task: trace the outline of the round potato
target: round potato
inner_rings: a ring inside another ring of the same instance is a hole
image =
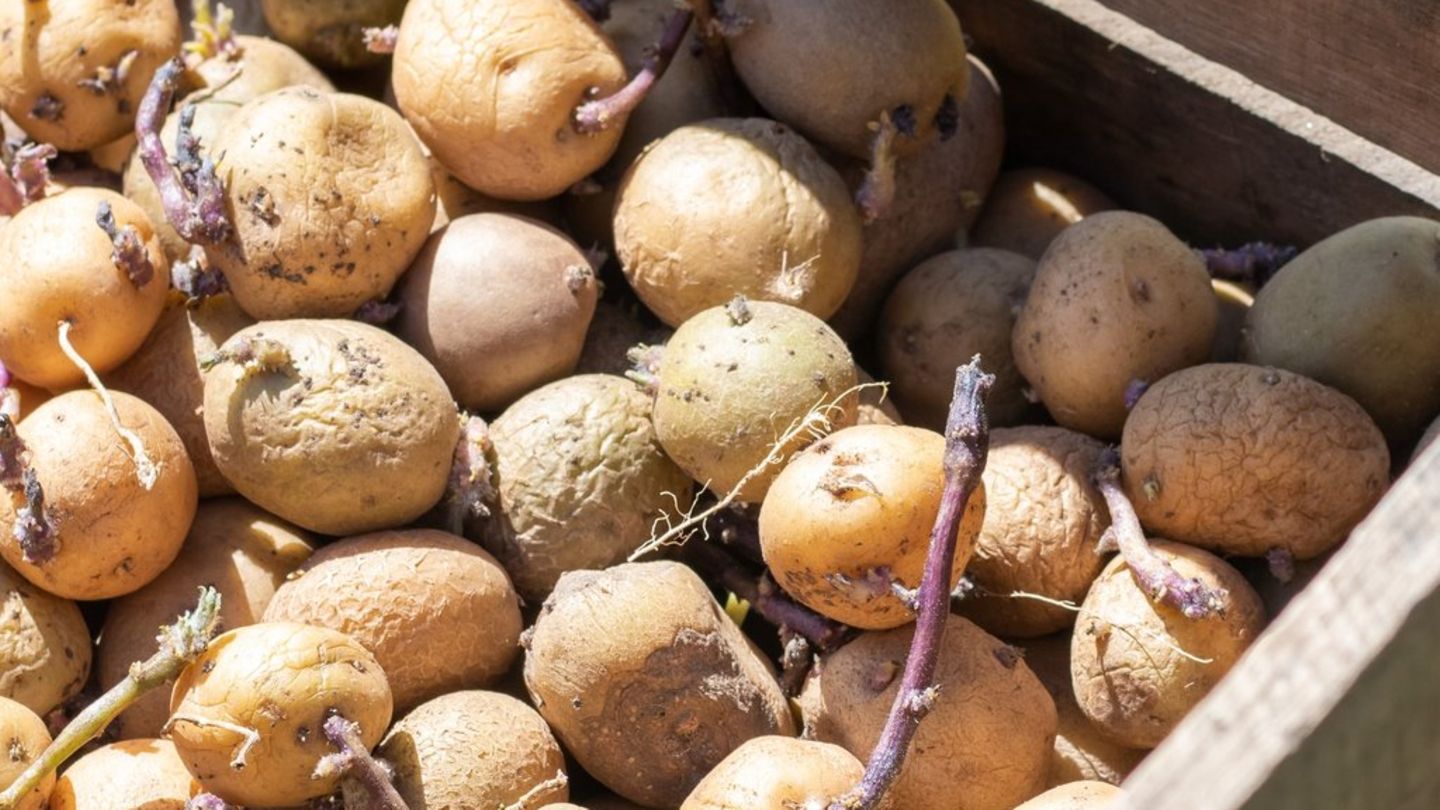
[[[1105,194],[1081,179],[1056,170],[1041,168],[1020,168],[1001,173],[968,237],[961,229],[961,245],[998,248],[1027,256],[1038,262],[1054,239],[1068,227],[1091,215],[1116,208],[1115,203]]]
[[[172,741],[160,739],[133,739],[110,744],[94,750],[75,761],[61,774],[50,800],[49,810],[184,810],[190,798],[201,792],[202,787],[185,767]]]
[[[816,741],[777,736],[763,736],[746,741],[722,761],[701,781],[681,805],[680,810],[734,810],[738,808],[812,808],[825,807],[858,785],[864,773],[864,766],[854,755],[840,746]]]
[[[266,24],[275,37],[327,67],[352,69],[379,63],[384,57],[369,51],[365,46],[364,33],[366,28],[381,28],[399,23],[407,0],[308,0],[298,3],[293,0],[260,0]]]
[[[1088,810],[1116,805],[1124,795],[1124,791],[1114,785],[1097,781],[1077,781],[1057,786],[1015,808],[1015,810]]]
[[[6,756],[0,757],[0,789],[10,787],[50,744],[52,740],[45,723],[36,713],[21,703],[0,696],[0,738],[6,745]],[[52,772],[47,774],[13,806],[11,810],[46,810],[48,801],[55,784],[55,776]]]
[[[38,589],[5,564],[0,563],[0,659],[0,696],[17,702],[38,715],[45,715],[79,692],[87,681],[92,660],[89,630],[77,604]]]

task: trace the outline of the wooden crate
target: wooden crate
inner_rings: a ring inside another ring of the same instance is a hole
[[[1405,213],[1439,218],[1440,165],[1440,1],[1415,0],[953,0],[977,54],[994,68],[1005,94],[1011,164],[1050,164],[1088,178],[1128,207],[1155,214],[1194,244],[1234,244],[1259,238],[1305,245],[1368,217]],[[1168,810],[1440,808],[1440,450],[1438,445],[1412,466],[1318,576],[1277,618],[1225,680],[1129,779],[1127,808]],[[1161,34],[1144,23],[1161,27],[1197,50]]]

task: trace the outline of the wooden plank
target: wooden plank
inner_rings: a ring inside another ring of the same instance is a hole
[[[1440,171],[1440,40],[1440,4],[1433,0],[1193,0],[1102,0],[1105,4],[1212,59],[1226,65],[1434,171]]]
[[[1128,206],[1157,216],[1194,244],[1236,243],[1261,239],[1307,245],[1346,226],[1377,216],[1403,214],[1440,217],[1440,177],[1219,64],[1212,62],[1093,0],[953,0],[978,55],[993,66],[1005,94],[1011,163],[1043,163],[1084,176]]]

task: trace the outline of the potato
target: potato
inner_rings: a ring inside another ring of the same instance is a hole
[[[860,219],[841,177],[806,141],[785,125],[759,118],[718,118],[678,128],[653,145],[633,164],[620,185],[613,221],[616,251],[627,280],[645,305],[668,325],[676,326],[707,308],[724,304],[736,295],[792,305],[824,319],[835,313],[853,286],[859,266],[862,241]]]
[[[1236,362],[1241,354],[1243,339],[1243,329],[1248,313],[1254,302],[1253,292],[1245,286],[1236,283],[1215,279],[1211,283],[1218,303],[1218,319],[1210,357],[1213,362]]]
[[[456,691],[423,703],[397,722],[381,744],[376,753],[394,766],[396,788],[410,810],[441,810],[445,808],[495,808],[536,806],[548,802],[562,802],[569,797],[563,754],[546,722],[528,705],[505,694],[480,691]]]
[[[383,56],[369,52],[365,46],[363,34],[367,27],[381,28],[399,23],[407,0],[308,0],[299,4],[293,0],[260,0],[265,22],[276,38],[302,52],[326,67],[350,69],[376,64],[383,60]]]
[[[953,390],[955,369],[979,353],[985,371],[997,376],[986,403],[990,424],[1000,426],[1019,423],[1031,408],[1011,350],[1011,335],[1017,314],[1025,302],[1036,264],[1024,256],[996,249],[980,248],[956,250],[934,256],[907,273],[887,298],[878,329],[877,350],[884,373],[893,381],[894,395],[914,424],[943,431]]]
[[[870,125],[884,113],[907,107],[917,134],[899,141],[921,141],[932,134],[944,100],[964,98],[968,76],[965,40],[954,12],[944,0],[900,0],[879,4],[866,0],[727,0],[725,10],[748,24],[727,42],[738,75],[763,107],[810,138],[853,157],[867,158],[873,137]]]
[[[1280,547],[1301,560],[1315,557],[1339,543],[1379,499],[1388,485],[1390,457],[1379,429],[1354,400],[1333,389],[1289,371],[1237,364],[1209,364],[1171,374],[1149,388],[1132,411],[1121,443],[1124,486],[1147,531],[1224,554],[1259,556]]]
[[[1092,781],[1076,781],[1055,787],[1015,808],[1015,810],[1087,810],[1118,805],[1125,793],[1120,788],[1104,782]]]
[[[1035,167],[1015,169],[1001,173],[968,237],[962,228],[960,246],[993,247],[1025,255],[1038,262],[1054,239],[1068,227],[1091,215],[1116,208],[1115,203],[1101,191],[1077,177],[1052,169]]]
[[[500,410],[532,389],[572,373],[579,357],[599,292],[593,269],[579,247],[559,230],[539,222],[508,214],[481,213],[456,219],[431,236],[396,292],[402,307],[395,332],[432,362],[447,382],[456,399],[466,409],[489,412]]]
[[[432,234],[454,220],[470,214],[483,213],[497,213],[518,215],[557,226],[562,220],[558,203],[553,200],[529,201],[514,201],[497,199],[481,194],[456,179],[433,155],[428,158],[437,197],[436,216],[431,228]]]
[[[1043,789],[1057,722],[1052,700],[1016,651],[961,617],[951,616],[946,627],[935,672],[940,691],[933,708],[921,724],[890,795],[894,807],[912,809],[1008,810]],[[799,699],[808,737],[841,745],[861,760],[867,759],[878,740],[897,692],[913,633],[913,625],[885,631],[863,633],[850,643],[821,657]]]
[[[1433,444],[1440,440],[1440,418],[1438,418],[1430,426],[1420,440],[1412,456],[1412,460],[1417,459]]]
[[[779,736],[764,736],[752,739],[739,746],[707,775],[684,801],[679,810],[736,810],[740,808],[824,808],[858,785],[864,773],[864,766],[853,754],[838,745]]]
[[[775,446],[780,437],[804,422],[818,429],[839,429],[855,423],[856,397],[844,394],[856,385],[855,365],[844,343],[820,319],[793,307],[778,303],[737,301],[733,305],[704,311],[684,323],[667,344],[660,366],[653,421],[662,446],[681,468],[715,493],[727,493],[739,486],[738,501],[759,504],[786,459],[814,439],[813,431],[805,427],[784,447]]]
[[[63,354],[58,338],[58,324],[63,320],[73,325],[69,337],[76,350],[99,373],[114,369],[140,347],[163,309],[169,284],[169,267],[148,217],[134,204],[110,190],[76,188],[25,207],[0,229],[0,301],[5,301],[6,317],[0,320],[0,359],[15,376],[42,389],[62,390],[84,384],[84,373]],[[112,260],[112,242],[95,222],[100,204],[109,203],[117,226],[135,228],[152,266],[151,275],[136,283]]]
[[[171,0],[72,0],[62,3],[7,2],[0,6],[0,29],[11,33],[0,40],[0,105],[36,142],[49,143],[63,151],[82,151],[113,141],[133,125],[135,112],[155,70],[180,50],[181,33],[176,4]]]
[[[689,503],[693,482],[661,449],[650,416],[652,401],[630,381],[611,375],[580,375],[555,382],[520,399],[491,424],[489,433],[494,449],[498,507],[480,529],[480,541],[501,560],[525,600],[539,605],[566,571],[603,568],[622,562],[652,535],[653,522],[677,502]]]
[[[99,637],[97,668],[100,688],[109,690],[125,678],[132,663],[146,659],[157,650],[156,630],[194,607],[197,589],[205,584],[217,589],[221,598],[219,623],[228,630],[257,623],[278,586],[313,553],[313,540],[307,534],[238,498],[223,498],[201,503],[179,556],[161,575],[141,589],[111,602]],[[120,739],[159,736],[169,715],[169,689],[147,691],[109,726],[109,733]]]
[[[1010,639],[1042,636],[1073,625],[1074,613],[1028,598],[1011,596],[1015,591],[1079,604],[1105,563],[1098,551],[1099,538],[1110,523],[1104,499],[1090,480],[1105,445],[1087,436],[1058,427],[1029,426],[992,431],[988,460],[982,476],[987,500],[985,516],[967,572],[982,591],[963,600],[961,611],[987,631]]]
[[[54,596],[35,587],[7,565],[0,563],[0,659],[0,696],[19,703],[38,715],[45,715],[79,692],[87,681],[91,664],[90,634],[79,608],[74,602]]]
[[[639,343],[660,347],[668,340],[673,331],[665,327],[652,326],[640,311],[639,303],[600,300],[597,305],[575,370],[577,374],[608,374],[623,375],[633,367],[627,356],[628,351]]]
[[[184,810],[189,799],[202,791],[201,786],[186,769],[171,741],[160,739],[133,739],[114,743],[98,748],[76,760],[64,772],[56,784],[49,806],[52,810]]]
[[[507,671],[518,652],[521,617],[515,591],[505,571],[487,552],[461,538],[436,530],[412,529],[351,537],[320,549],[289,581],[279,587],[263,614],[265,622],[291,622],[329,628],[345,633],[372,653],[386,673],[397,711],[403,712],[429,699],[460,689],[491,685]]]
[[[876,425],[904,425],[904,420],[888,393],[888,388],[875,387],[862,389],[859,393],[856,424],[861,425],[871,424]],[[857,384],[864,385],[877,382],[871,375],[857,365],[856,370]]]
[[[1209,589],[1224,589],[1222,608],[1206,618],[1190,619],[1168,604],[1153,602],[1137,584],[1122,556],[1112,559],[1090,590],[1077,617],[1071,644],[1071,673],[1077,703],[1103,736],[1123,746],[1153,749],[1232,667],[1264,627],[1265,618],[1261,600],[1239,572],[1221,559],[1201,549],[1152,538],[1153,549],[1183,577],[1198,580]]]
[[[698,576],[682,564],[667,561],[620,565],[602,572],[580,571],[564,574],[525,639],[524,682],[536,707],[581,766],[610,789],[635,802],[652,807],[677,807],[703,777],[745,740],[768,734],[794,735],[793,721],[772,669],[725,614]]]
[[[33,711],[20,703],[5,697],[0,697],[0,740],[5,740],[6,756],[0,758],[0,788],[8,788],[34,762],[51,742],[51,737],[44,721]],[[13,806],[12,810],[46,810],[48,799],[55,785],[55,776],[53,772],[43,777],[35,787],[27,793]]]
[[[1126,418],[1125,393],[1133,381],[1152,382],[1173,371],[1207,361],[1217,322],[1217,306],[1203,260],[1160,223],[1141,214],[1117,211],[1095,214],[1066,229],[1040,260],[1028,298],[1016,321],[1012,337],[1015,362],[1059,425],[1102,438],[1118,438]]]
[[[1283,267],[1259,293],[1246,321],[1245,359],[1260,364],[1274,366],[1308,376],[1353,397],[1375,420],[1396,452],[1404,453],[1440,411],[1440,325],[1434,316],[1440,309],[1440,221],[1415,217],[1389,217],[1361,223],[1321,241]]]
[[[582,135],[572,125],[575,108],[589,98],[610,96],[626,83],[626,72],[613,44],[579,6],[568,0],[411,0],[402,19],[394,58],[392,79],[398,107],[442,163],[466,185],[491,197],[533,201],[555,196],[601,167],[616,149],[624,127],[623,117],[598,134]]]
[[[206,790],[233,804],[268,806],[294,805],[335,791],[337,780],[312,777],[317,761],[335,749],[322,732],[323,722],[336,713],[358,725],[364,745],[372,748],[382,737],[391,720],[393,703],[384,672],[371,654],[352,638],[330,629],[287,623],[260,623],[220,634],[178,677],[171,699],[171,738],[186,768],[200,780]]]
[[[348,321],[294,320],[256,324],[230,337],[219,353],[230,360],[206,372],[204,406],[206,431],[218,469],[242,495],[271,512],[302,527],[325,534],[344,535],[395,527],[417,519],[435,505],[444,493],[460,428],[458,413],[442,378],[418,353],[379,328]]]
[[[16,494],[0,499],[0,556],[29,581],[49,592],[68,599],[87,600],[106,599],[133,592],[159,576],[177,556],[195,513],[198,495],[195,473],[180,437],[158,411],[137,398],[120,392],[111,393],[121,424],[138,436],[157,472],[153,487],[144,488],[130,446],[116,433],[101,397],[84,389],[60,395],[45,403],[18,426],[17,433],[30,450],[32,468],[45,493],[45,514],[54,530],[52,557],[27,547],[16,524],[26,500]]]
[[[780,586],[793,598],[831,619],[862,629],[887,629],[914,621],[913,611],[893,593],[892,582],[918,589],[941,499],[945,437],[932,431],[913,427],[872,425],[843,428],[794,456],[775,479],[760,509],[758,528],[764,560]],[[983,484],[970,497],[958,527],[950,587],[954,586],[964,570],[987,509]]]

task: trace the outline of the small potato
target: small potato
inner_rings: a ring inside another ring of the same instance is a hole
[[[722,305],[737,295],[795,306],[824,319],[835,313],[853,286],[859,266],[862,241],[860,218],[841,177],[805,140],[783,124],[759,118],[717,118],[679,128],[655,143],[634,163],[620,185],[614,216],[615,248],[626,277],[641,301],[665,323],[674,327],[707,308]]]
[[[894,807],[911,810],[1008,810],[1042,790],[1057,725],[1055,708],[1048,694],[1015,650],[960,616],[951,616],[945,629],[936,670],[937,700],[918,730],[890,795]],[[886,631],[863,633],[853,641],[823,656],[810,676],[799,699],[807,737],[841,745],[863,761],[872,753],[894,702],[913,635],[913,625]]]
[[[960,246],[993,247],[1025,255],[1038,262],[1054,239],[1068,227],[1091,215],[1116,208],[1115,203],[1105,194],[1081,179],[1055,170],[1043,168],[1022,168],[1001,173],[979,217],[967,237],[962,228]]]
[[[0,640],[0,696],[17,702],[38,715],[45,715],[79,692],[87,681],[91,664],[91,647],[89,630],[77,604],[37,589],[7,565],[0,563]]]
[[[1126,391],[1134,381],[1152,382],[1171,372],[1208,360],[1217,321],[1217,305],[1203,260],[1160,223],[1141,214],[1120,211],[1095,214],[1068,228],[1050,247],[1039,264],[1028,298],[1016,321],[1011,340],[1016,364],[1059,425],[1102,438],[1118,438],[1126,419]]]
[[[504,694],[481,691],[458,691],[427,701],[399,720],[380,745],[377,754],[395,767],[395,784],[408,810],[444,810],[448,808],[491,808],[526,807],[548,802],[563,802],[569,795],[564,756],[549,727],[537,712],[521,701]]]
[[[1015,808],[1015,810],[1087,810],[1114,806],[1119,803],[1125,792],[1118,787],[1104,782],[1092,781],[1076,781],[1055,787]]]
[[[396,292],[402,306],[395,332],[434,364],[464,409],[497,412],[536,387],[571,374],[579,358],[599,292],[593,269],[578,246],[557,229],[513,214],[483,213],[458,218],[431,236]]]
[[[1022,255],[995,249],[979,248],[952,251],[929,258],[904,276],[886,301],[878,329],[878,352],[884,373],[893,381],[895,396],[914,424],[943,431],[954,384],[955,369],[979,353],[985,371],[997,376],[987,401],[987,413],[993,426],[1017,424],[1032,407],[1024,394],[1024,383],[1011,352],[1011,336],[1017,314],[1024,304],[1035,270],[1035,263]]]
[[[109,690],[125,678],[134,662],[146,659],[157,650],[156,631],[194,606],[197,591],[203,584],[216,588],[221,597],[219,623],[228,630],[257,623],[278,586],[314,552],[310,536],[237,497],[209,500],[201,504],[179,556],[160,576],[144,587],[111,602],[99,638],[97,668],[100,688]],[[120,739],[159,736],[169,715],[169,689],[156,689],[144,694],[112,723],[107,732]]]
[[[45,496],[44,512],[55,532],[51,542],[32,545],[16,524],[27,501],[14,492],[0,498],[0,556],[31,582],[55,595],[78,600],[106,599],[133,592],[159,576],[177,557],[196,510],[198,497],[195,473],[179,435],[157,410],[137,398],[121,392],[111,393],[121,424],[138,437],[157,473],[151,489],[142,485],[138,466],[129,445],[117,434],[102,400],[94,391],[82,390],[59,395],[44,404],[18,426],[17,432],[30,450],[32,468]]]
[[[853,426],[836,432],[796,455],[775,479],[760,510],[758,528],[764,560],[781,587],[794,598],[827,617],[862,629],[887,629],[914,621],[914,613],[893,592],[892,583],[918,589],[941,500],[945,437],[932,431],[911,426]],[[986,512],[986,498],[983,484],[970,497],[958,527],[950,588],[961,578]]]
[[[212,640],[207,650],[182,671],[172,692],[170,736],[186,768],[204,785],[204,789],[233,804],[269,807],[296,805],[336,790],[336,780],[312,777],[318,760],[335,750],[322,731],[324,721],[336,713],[359,726],[362,742],[370,748],[380,741],[392,718],[392,697],[382,668],[358,642],[334,630],[289,623],[261,623],[229,631]]]
[[[160,739],[133,739],[110,744],[94,750],[75,761],[63,772],[50,799],[49,810],[184,810],[190,798],[201,792],[202,787],[186,768],[171,741]]]
[[[1238,364],[1209,364],[1174,373],[1154,384],[1139,400],[1126,423],[1121,446],[1123,484],[1147,531],[1224,554],[1261,556],[1279,547],[1304,561],[1337,545],[1377,502],[1389,483],[1390,456],[1378,427],[1355,401],[1331,388],[1289,371]]]
[[[380,63],[384,57],[367,51],[364,40],[364,29],[381,28],[399,23],[407,0],[306,0],[302,3],[291,0],[260,0],[267,28],[280,40],[327,67],[352,69]]]
[[[502,567],[482,549],[454,535],[426,528],[355,536],[321,548],[288,583],[281,585],[264,611],[264,621],[302,623],[341,631],[370,651],[385,671],[398,711],[405,711],[433,697],[460,689],[487,686],[501,678],[517,655],[521,618],[515,591]]]
[[[43,720],[33,711],[21,703],[0,696],[0,741],[4,741],[6,756],[0,757],[0,789],[9,787],[40,755],[51,742],[51,737]],[[12,810],[46,810],[47,802],[55,784],[55,775],[51,771],[13,806]]]
[[[743,808],[824,808],[858,785],[864,773],[864,765],[850,752],[839,746],[827,743],[779,736],[764,736],[749,740],[733,751],[702,780],[680,806],[680,810],[739,810]]]
[[[771,668],[721,608],[699,577],[684,565],[669,561],[620,565],[602,572],[580,571],[564,574],[526,637],[525,683],[535,705],[582,767],[607,787],[635,802],[652,807],[677,807],[709,771],[742,743],[756,736],[794,733],[791,713]]]
[[[295,320],[261,323],[235,334],[218,353],[225,361],[206,372],[204,408],[206,431],[218,469],[242,495],[268,511],[307,529],[335,536],[396,527],[413,521],[434,506],[444,493],[460,428],[459,414],[441,377],[420,354],[383,330],[357,322],[334,320]]]

